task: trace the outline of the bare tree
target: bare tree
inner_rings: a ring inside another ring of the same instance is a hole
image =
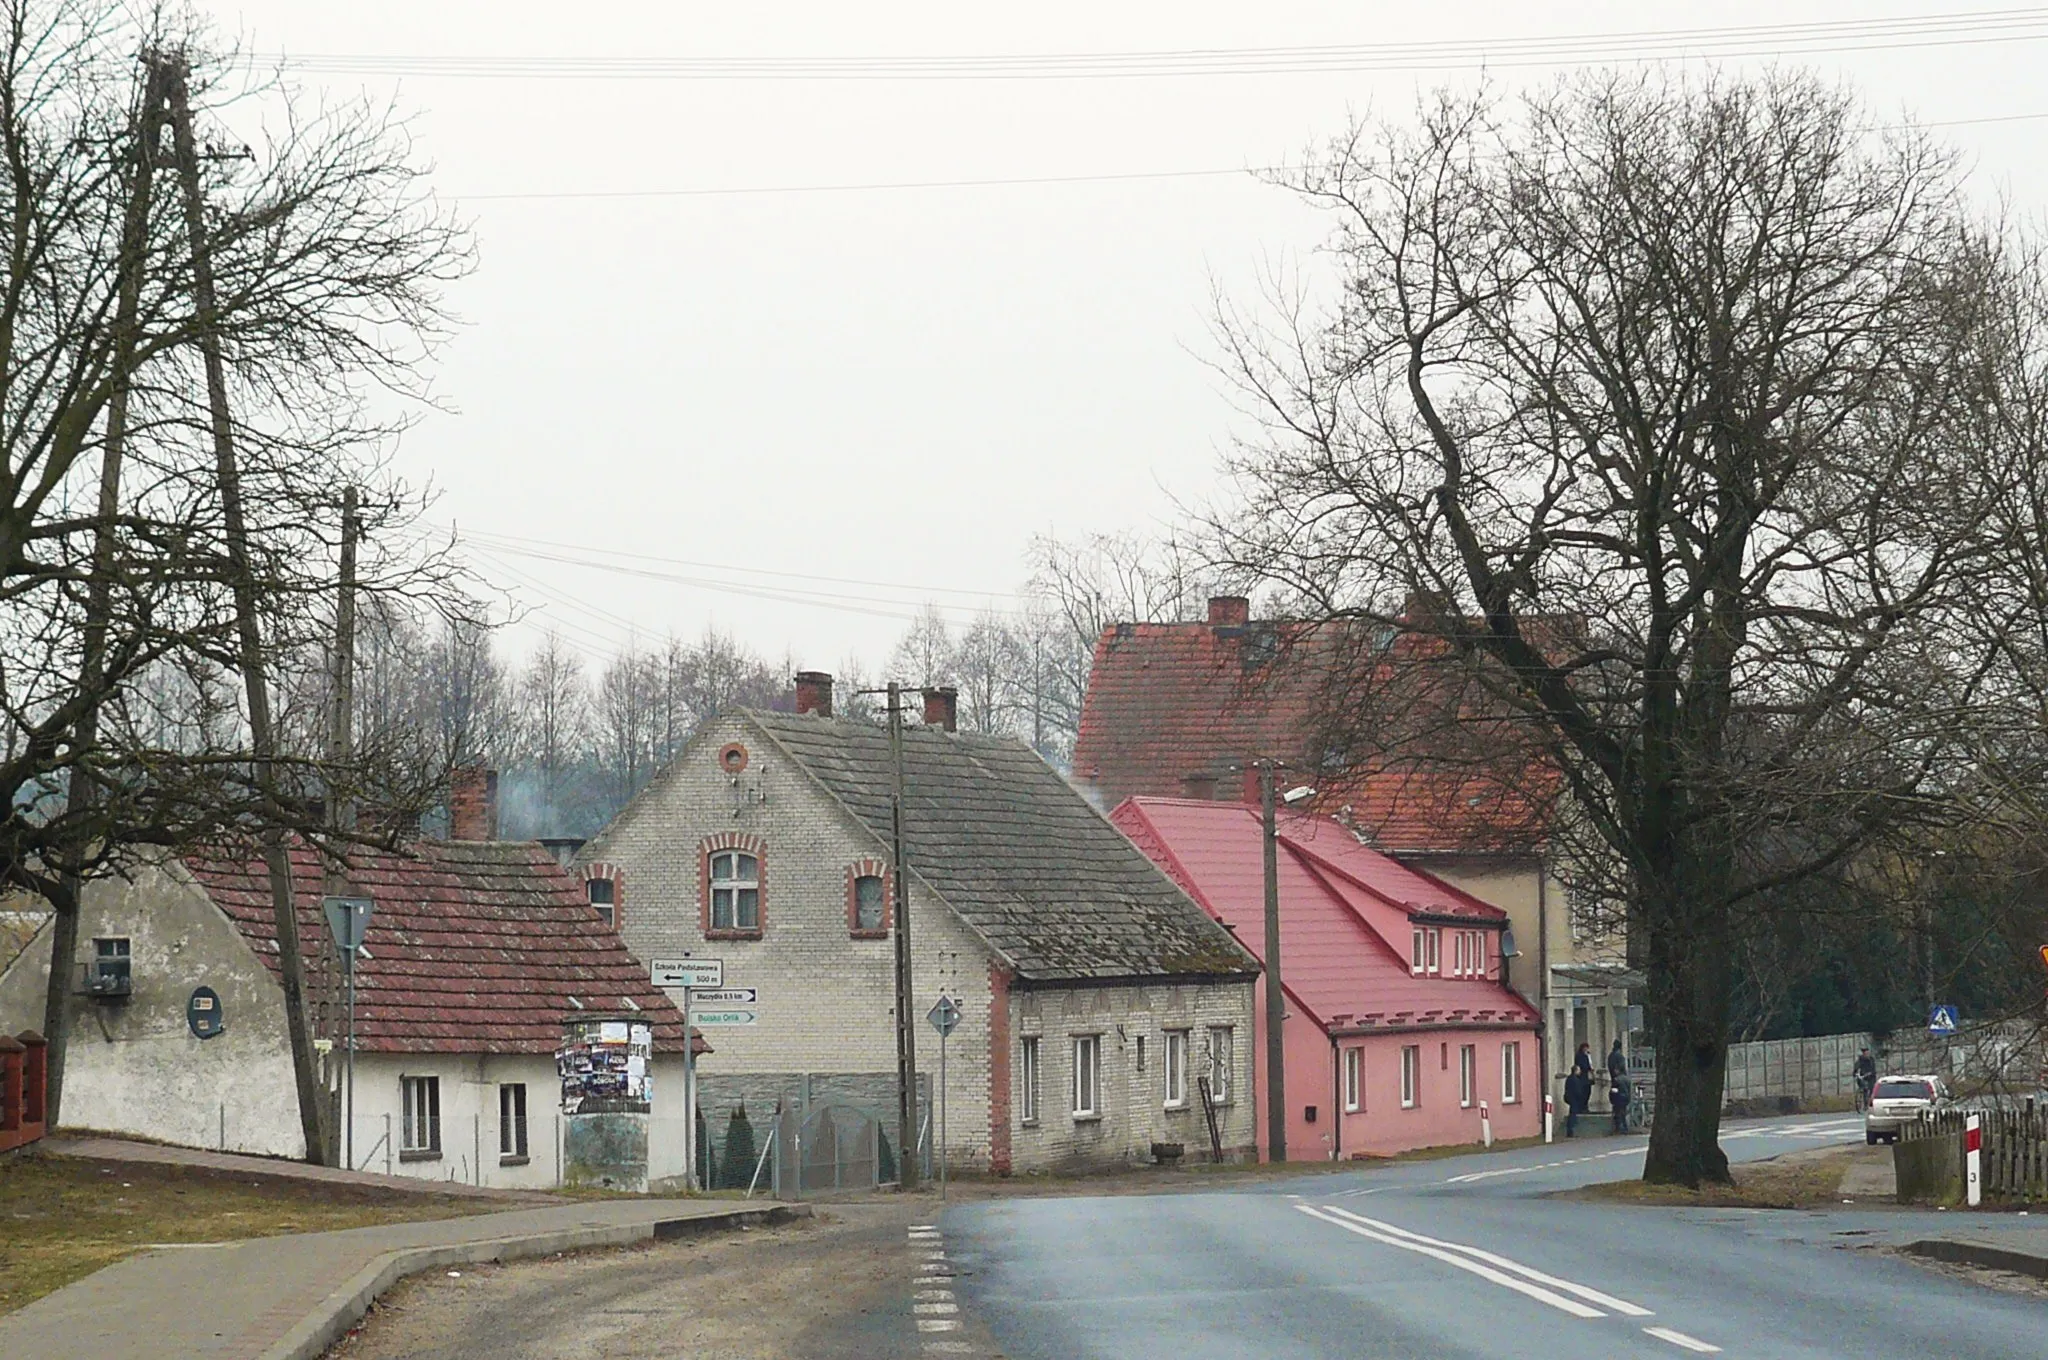
[[[519,680],[523,761],[538,774],[542,806],[549,815],[558,812],[566,777],[584,749],[589,723],[589,700],[583,660],[555,630],[549,630],[528,658]]]
[[[1845,94],[1798,75],[1689,77],[1658,73],[1577,77],[1510,107],[1484,95],[1430,100],[1413,126],[1358,126],[1293,184],[1334,216],[1335,301],[1319,310],[1302,289],[1276,296],[1269,318],[1223,317],[1227,366],[1268,425],[1233,461],[1243,504],[1215,517],[1226,565],[1272,578],[1321,621],[1407,639],[1463,697],[1440,710],[1513,726],[1564,801],[1556,826],[1624,913],[1646,986],[1659,1081],[1645,1178],[1691,1184],[1727,1179],[1717,1136],[1729,1024],[1731,959],[1741,920],[1780,887],[1849,862],[1885,830],[1954,816],[1964,761],[1986,722],[1984,678],[1997,664],[1968,626],[1971,603],[2011,549],[1988,515],[2013,482],[2012,456],[1976,438],[2005,338],[1992,323],[2019,264],[1966,205],[1954,156],[1919,132],[1881,129]]]

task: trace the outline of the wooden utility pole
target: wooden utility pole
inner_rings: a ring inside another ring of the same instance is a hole
[[[1280,953],[1280,923],[1277,867],[1276,766],[1271,760],[1259,763],[1263,835],[1265,970],[1266,1071],[1269,1160],[1276,1163],[1287,1161],[1283,1026],[1285,1010]]]
[[[74,739],[74,763],[66,786],[66,817],[87,817],[99,802],[99,790],[85,767],[92,761],[97,743],[97,719],[107,634],[111,623],[113,574],[118,543],[116,535],[133,370],[138,342],[140,297],[147,258],[148,230],[155,161],[164,119],[165,89],[155,65],[148,67],[133,130],[131,174],[118,260],[117,298],[109,366],[112,386],[108,407],[80,663],[80,692],[94,697],[81,716]],[[59,1123],[69,1025],[65,1018],[76,960],[84,879],[75,866],[65,870],[53,909],[51,969],[47,990],[43,1033],[47,1038],[45,1111],[51,1128]]]
[[[891,815],[894,898],[895,992],[900,1146],[899,1175],[902,1190],[917,1190],[921,1179],[917,1156],[917,1096],[911,950],[903,827],[906,786],[901,686],[892,681],[887,688],[887,711],[894,780]]]
[[[228,562],[239,632],[239,665],[244,677],[254,778],[268,808],[261,841],[269,878],[286,1018],[307,1161],[321,1162],[328,1144],[324,1131],[324,1106],[305,1004],[305,961],[301,949],[287,841],[277,816],[283,811],[276,782],[274,733],[268,699],[256,585],[250,558],[221,347],[216,331],[217,305],[199,163],[182,53],[154,54],[149,63],[163,73],[191,253],[192,284],[205,375]]]

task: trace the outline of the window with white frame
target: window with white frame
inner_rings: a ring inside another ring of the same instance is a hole
[[[1099,1118],[1102,1112],[1101,1091],[1101,1035],[1082,1035],[1074,1038],[1073,1095],[1073,1115],[1076,1120]]]
[[[715,931],[758,931],[760,927],[760,887],[759,858],[743,851],[727,849],[714,852],[709,856],[709,928]]]
[[[1421,1065],[1420,1047],[1415,1044],[1401,1048],[1401,1104],[1404,1109],[1415,1108],[1419,1103],[1419,1092]]]
[[[1020,1119],[1023,1124],[1034,1125],[1039,1121],[1040,1099],[1040,1037],[1028,1036],[1020,1041],[1019,1081],[1020,1099]]]
[[[1358,1047],[1344,1049],[1343,1073],[1344,1108],[1347,1113],[1357,1113],[1362,1107],[1362,1083],[1363,1049]]]
[[[438,1076],[401,1076],[402,1100],[400,1142],[401,1155],[417,1158],[438,1156],[441,1150]]]
[[[1466,932],[1460,931],[1454,933],[1452,947],[1452,959],[1451,974],[1455,977],[1462,977],[1466,974],[1467,952],[1467,943]]]
[[[616,892],[614,880],[600,877],[586,880],[586,898],[606,927],[616,926]]]
[[[1521,1098],[1521,1043],[1517,1041],[1503,1043],[1501,1052],[1502,1072],[1502,1104],[1518,1103]]]
[[[1208,1031],[1209,1047],[1209,1072],[1212,1098],[1218,1105],[1231,1100],[1234,1068],[1234,1028],[1229,1026],[1211,1026]]]
[[[524,1083],[509,1083],[499,1085],[500,1121],[499,1125],[501,1162],[524,1162],[529,1156],[527,1124],[527,1091]]]
[[[1183,1108],[1188,1104],[1187,1085],[1187,1059],[1189,1043],[1189,1031],[1183,1029],[1166,1031],[1164,1035],[1164,1106],[1169,1109]]]
[[[1426,929],[1416,925],[1411,932],[1411,973],[1419,975],[1425,971],[1426,963]]]
[[[1460,1049],[1460,1108],[1471,1108],[1475,1100],[1476,1072],[1476,1048],[1472,1045],[1463,1045]]]

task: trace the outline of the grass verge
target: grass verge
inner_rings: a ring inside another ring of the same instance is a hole
[[[1602,1183],[1558,1193],[1557,1197],[1601,1202],[1656,1206],[1797,1209],[1839,1206],[1841,1179],[1862,1149],[1831,1149],[1818,1153],[1796,1153],[1783,1157],[1731,1166],[1733,1185],[1706,1185],[1696,1189],[1631,1180]]]
[[[8,1313],[151,1244],[208,1242],[461,1216],[508,1207],[495,1201],[162,1165],[53,1156],[29,1151],[0,1161],[0,1314]]]

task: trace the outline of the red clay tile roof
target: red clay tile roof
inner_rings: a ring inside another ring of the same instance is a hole
[[[1287,993],[1317,1024],[1334,1029],[1436,1025],[1534,1026],[1539,1018],[1524,1000],[1494,978],[1415,976],[1408,965],[1412,918],[1465,917],[1491,927],[1505,922],[1504,913],[1458,889],[1367,848],[1332,819],[1288,813],[1280,823],[1279,889],[1283,967]],[[1242,804],[1176,799],[1136,798],[1119,805],[1110,819],[1254,952],[1263,953],[1264,907],[1262,830],[1256,810]]]
[[[1110,807],[1129,797],[1205,797],[1187,783],[1191,775],[1214,780],[1214,797],[1235,802],[1242,793],[1242,766],[1253,758],[1284,760],[1319,789],[1318,808],[1333,812],[1348,807],[1347,818],[1374,846],[1396,853],[1487,850],[1531,853],[1542,849],[1546,795],[1556,784],[1530,759],[1454,763],[1429,759],[1430,751],[1394,752],[1361,765],[1333,767],[1318,742],[1339,651],[1332,634],[1296,623],[1253,623],[1231,627],[1199,623],[1137,623],[1107,627],[1098,641],[1073,755],[1072,774]]]
[[[653,1022],[657,1051],[681,1052],[682,1015],[587,903],[585,888],[535,843],[422,841],[406,855],[366,850],[351,856],[347,890],[376,901],[357,973],[357,1036],[362,1052],[551,1054],[559,1047],[572,996],[590,1013],[630,1013],[635,1005]],[[280,972],[267,872],[256,850],[240,848],[187,856],[184,865],[274,973]],[[301,945],[311,964],[334,977],[333,952],[320,906],[325,868],[314,850],[300,844],[291,854]]]

